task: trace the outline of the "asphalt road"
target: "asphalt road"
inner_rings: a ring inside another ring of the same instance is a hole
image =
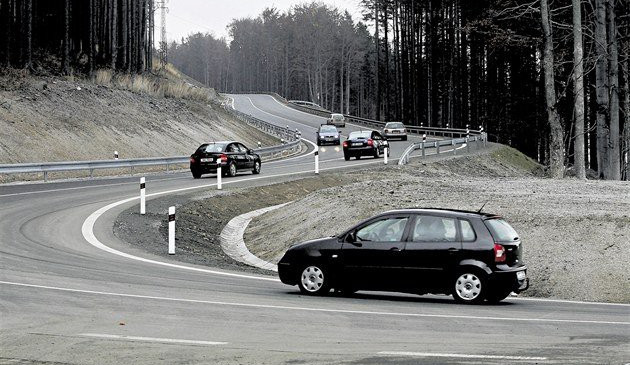
[[[469,306],[455,304],[451,298],[362,292],[351,298],[335,296],[316,298],[301,296],[297,289],[280,284],[274,277],[259,277],[178,263],[177,256],[166,259],[142,252],[113,236],[112,225],[118,213],[137,203],[138,177],[0,186],[0,364],[41,363],[49,364],[192,363],[230,364],[269,363],[373,363],[459,363],[630,364],[630,306],[511,298],[497,306]],[[235,95],[235,108],[262,119],[301,130],[304,138],[314,141],[314,131],[322,119],[287,108],[266,95]],[[264,164],[261,176],[245,174],[224,181],[224,189],[279,180],[291,174],[312,174],[314,156],[310,155]],[[188,172],[149,176],[147,180],[148,194],[169,192],[187,199],[190,193],[214,188],[214,176],[194,181]],[[369,159],[343,161],[342,154],[333,148],[321,153],[322,170],[337,168],[359,168],[375,162]],[[403,142],[393,142],[392,159],[407,146]],[[159,193],[147,199],[160,199]]]

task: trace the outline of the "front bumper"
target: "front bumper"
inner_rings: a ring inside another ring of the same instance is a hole
[[[289,263],[285,262],[278,262],[278,274],[280,279],[282,283],[290,285],[297,285],[297,275],[294,266]]]

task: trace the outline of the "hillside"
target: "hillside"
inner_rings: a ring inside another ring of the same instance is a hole
[[[223,110],[213,90],[199,88],[171,68],[166,75],[139,77],[121,76],[117,77],[106,71],[97,72],[95,79],[81,79],[72,77],[30,76],[16,72],[0,76],[0,163],[104,159],[111,159],[114,151],[118,151],[120,158],[185,155],[190,153],[201,143],[212,140],[236,139],[254,147],[259,140],[264,145],[276,145],[276,139],[242,123]]]

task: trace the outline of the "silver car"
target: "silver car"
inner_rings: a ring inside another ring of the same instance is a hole
[[[403,123],[399,122],[389,122],[384,126],[383,133],[386,138],[390,139],[395,138],[399,138],[403,141],[407,141],[407,131]]]
[[[327,120],[327,124],[332,125],[339,127],[345,127],[345,118],[343,114],[331,114],[331,117]]]

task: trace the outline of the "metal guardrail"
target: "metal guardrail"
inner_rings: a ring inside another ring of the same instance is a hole
[[[485,133],[482,133],[471,137],[457,138],[427,142],[416,142],[411,144],[402,154],[398,161],[398,165],[404,165],[408,163],[412,153],[418,150],[422,150],[422,157],[426,157],[426,149],[436,149],[436,154],[440,155],[440,147],[452,147],[452,149],[446,152],[452,152],[455,156],[457,153],[458,145],[465,145],[467,149],[467,153],[470,153],[471,146],[473,142],[476,144],[476,148],[478,149],[487,145],[487,139]]]
[[[179,165],[189,163],[189,156],[177,156],[173,157],[163,157],[107,160],[53,162],[8,164],[0,164],[0,174],[35,173],[42,173],[46,182],[49,172],[89,171],[92,178],[94,170],[106,169],[129,168],[133,172],[135,167],[165,166],[168,173],[171,165]],[[300,149],[300,134],[253,117],[241,112],[229,109],[228,111],[236,116],[236,118],[269,134],[278,136],[281,140],[282,144],[273,146],[254,149],[254,152],[262,156],[273,157],[279,154],[290,151],[296,151]]]

